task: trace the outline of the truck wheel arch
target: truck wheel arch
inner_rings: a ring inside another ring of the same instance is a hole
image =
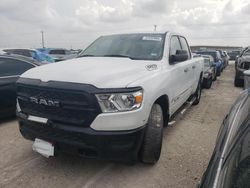
[[[160,105],[162,109],[163,113],[164,126],[167,126],[168,125],[169,115],[169,99],[167,95],[163,95],[159,97],[155,100],[154,104],[156,103]]]

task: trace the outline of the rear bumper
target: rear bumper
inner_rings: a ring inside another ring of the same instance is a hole
[[[136,160],[143,140],[144,134],[144,127],[139,128],[134,130],[124,131],[96,131],[90,128],[85,128],[75,127],[70,125],[60,124],[55,124],[51,122],[44,124],[28,121],[25,117],[18,113],[19,119],[19,125],[20,131],[24,138],[28,139],[33,141],[36,138],[42,139],[53,143],[55,147],[55,153],[64,152],[82,156],[88,158],[93,158],[106,159],[110,160],[127,162]]]

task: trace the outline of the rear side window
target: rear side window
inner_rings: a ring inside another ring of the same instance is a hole
[[[54,54],[65,55],[66,54],[65,50],[52,50],[48,53],[50,54]]]
[[[179,50],[183,49],[181,47],[181,46],[180,42],[177,36],[173,36],[171,39],[170,44],[170,57],[172,55],[176,55],[176,51]]]
[[[0,77],[9,76],[13,76],[20,75],[26,71],[34,67],[33,65],[29,64],[29,63],[14,59],[6,58],[0,58]]]
[[[16,49],[17,50],[13,50],[9,52],[11,53],[24,56],[28,57],[32,57],[30,50]]]
[[[185,38],[183,37],[179,37],[181,43],[182,49],[187,51],[188,52],[189,60],[191,57],[191,53],[190,55],[189,47]]]

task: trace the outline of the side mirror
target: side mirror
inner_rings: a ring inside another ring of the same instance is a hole
[[[185,50],[177,50],[175,55],[171,55],[169,60],[170,64],[175,64],[176,62],[180,62],[188,60],[188,52]]]

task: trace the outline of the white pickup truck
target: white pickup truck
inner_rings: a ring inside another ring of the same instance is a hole
[[[203,74],[203,58],[192,58],[191,51],[185,38],[181,35],[169,32],[162,33],[151,33],[119,34],[100,37],[82,52],[78,58],[55,64],[51,64],[32,69],[24,73],[17,82],[17,113],[19,118],[20,132],[27,139],[34,140],[33,149],[47,157],[52,156],[61,151],[78,154],[85,157],[135,162],[138,158],[145,163],[156,163],[160,157],[163,133],[163,128],[183,104],[190,100],[194,104],[199,104]]]

